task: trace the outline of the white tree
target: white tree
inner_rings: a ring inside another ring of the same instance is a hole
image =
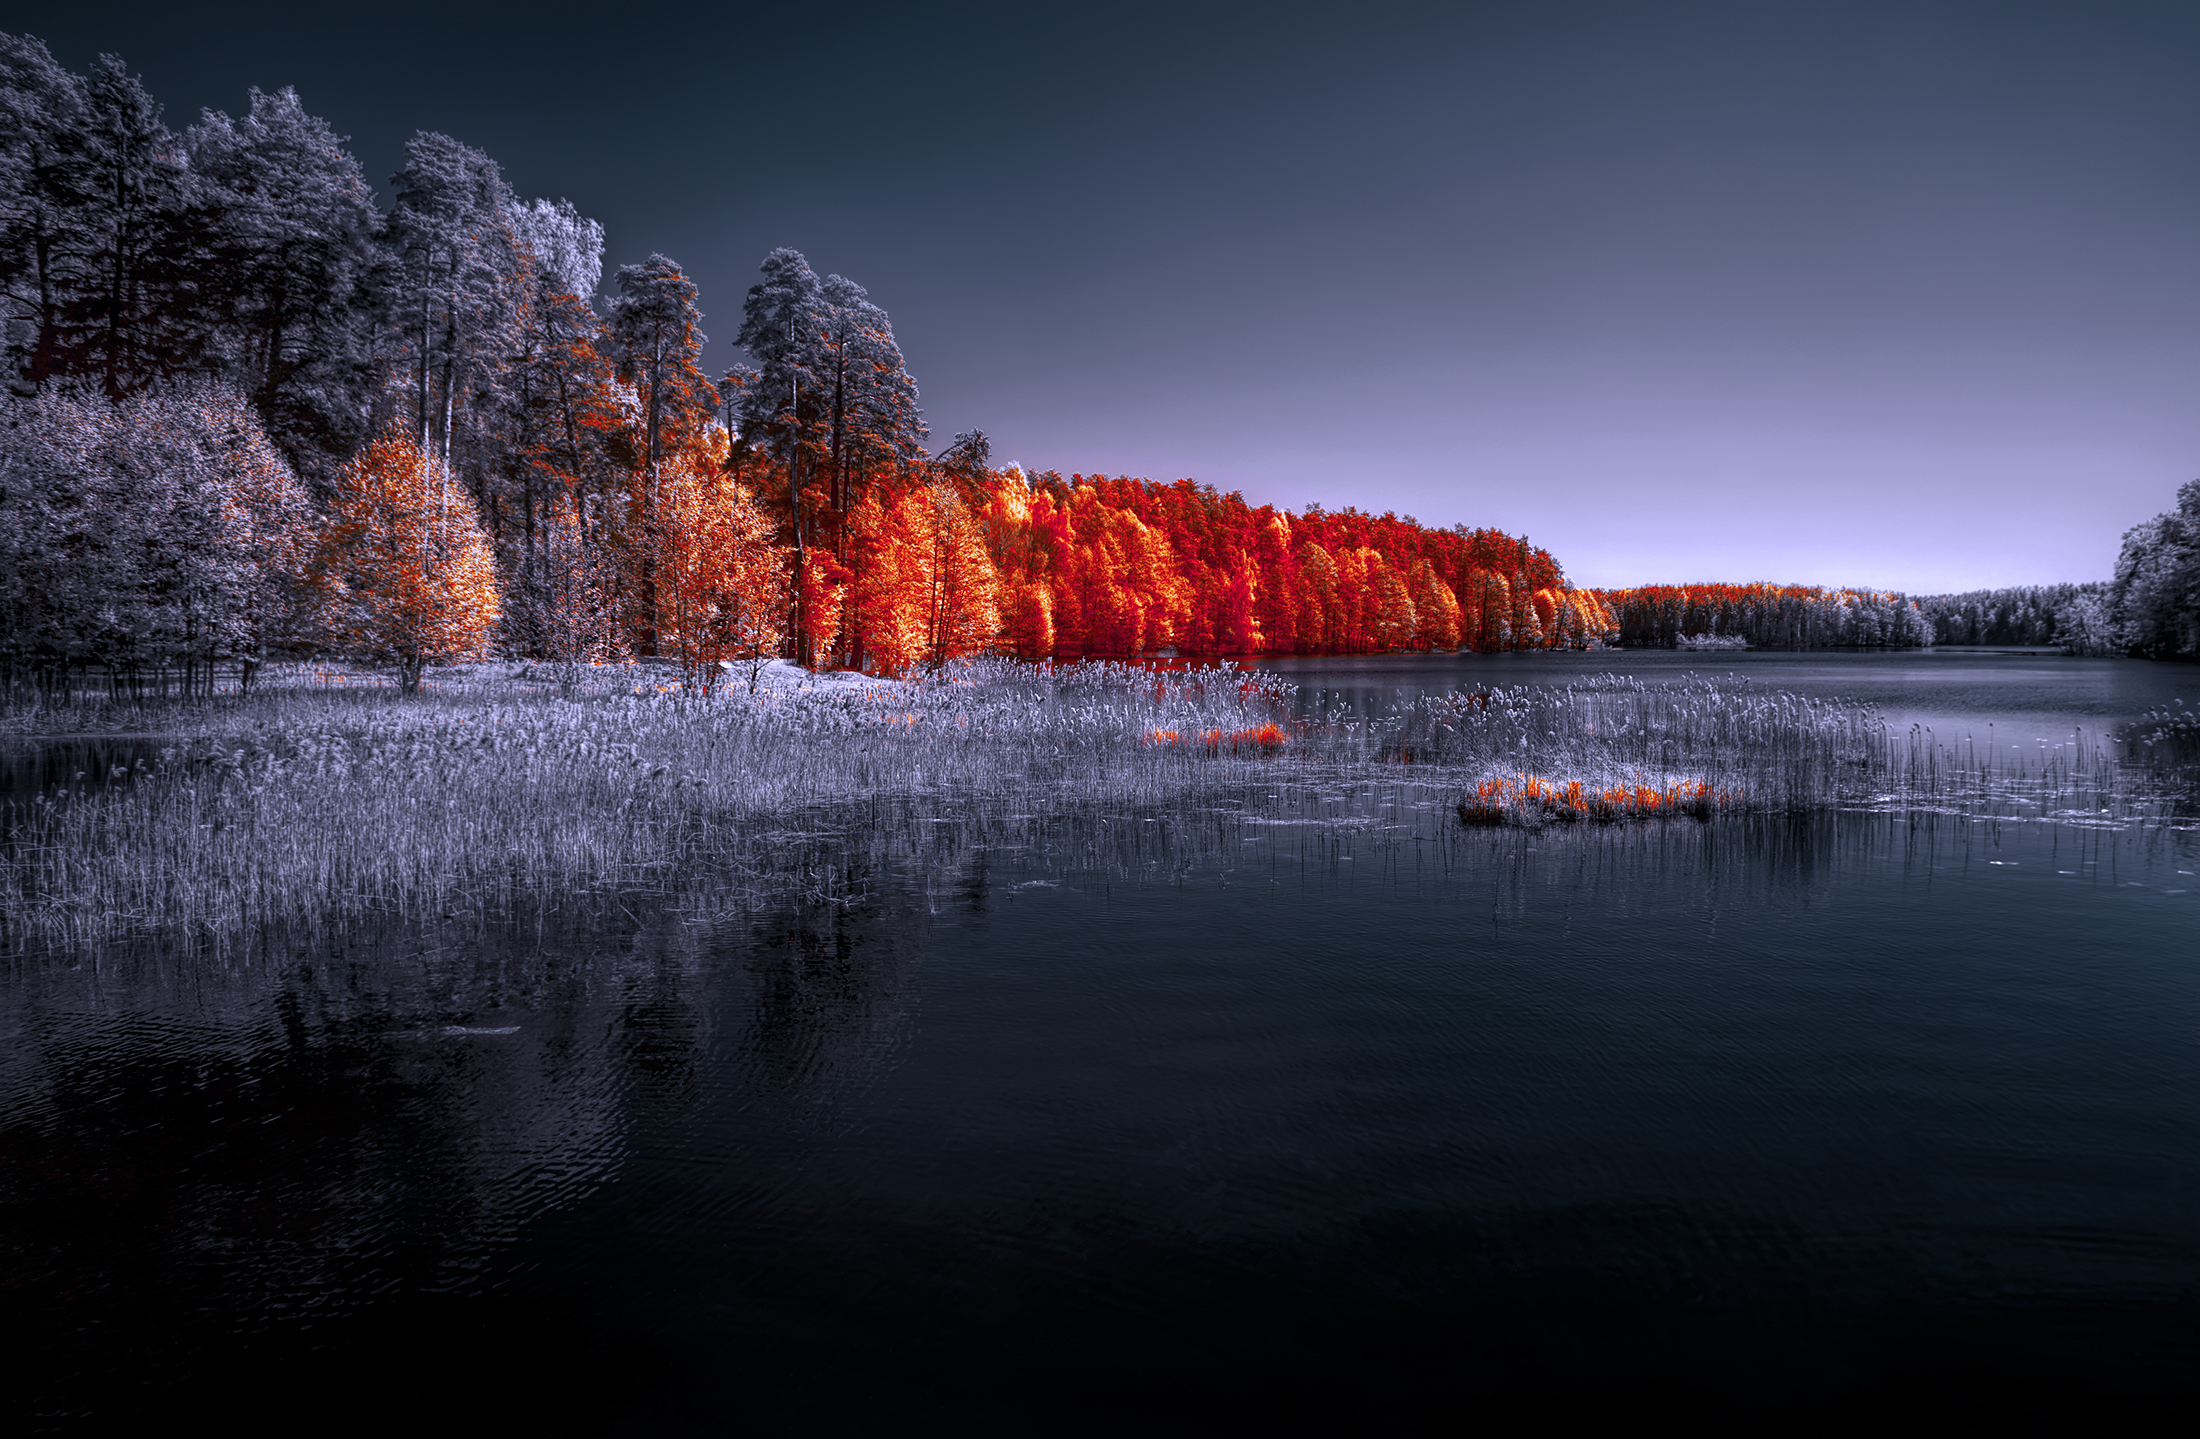
[[[581,215],[571,201],[538,199],[512,209],[508,218],[514,233],[541,266],[558,280],[568,294],[584,301],[591,301],[601,283],[605,234],[601,223]]]
[[[235,663],[246,684],[267,651],[299,633],[314,516],[305,492],[267,436],[254,409],[232,391],[206,387],[114,402],[53,392],[8,402],[0,429],[0,608],[9,668],[65,676],[70,669],[105,668],[118,687],[179,681],[187,693],[208,693],[221,664]]]
[[[2180,493],[2191,505],[2193,515],[2177,512],[2158,516],[2126,532],[2112,585],[2110,607],[2125,648],[2152,659],[2200,655],[2200,482],[2193,482]]]

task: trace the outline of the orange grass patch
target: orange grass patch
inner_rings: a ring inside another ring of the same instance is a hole
[[[1679,781],[1661,789],[1649,785],[1586,787],[1579,781],[1555,782],[1535,775],[1481,780],[1473,794],[1463,797],[1456,807],[1462,823],[1472,826],[1588,821],[1605,823],[1661,817],[1709,818],[1718,810],[1739,805],[1742,796],[1701,781]]]
[[[1259,726],[1228,732],[1218,727],[1196,732],[1188,743],[1204,750],[1208,754],[1251,752],[1271,754],[1281,750],[1288,736],[1280,724],[1269,722]],[[1180,731],[1170,729],[1155,729],[1147,732],[1145,739],[1151,745],[1182,745],[1187,743]]]

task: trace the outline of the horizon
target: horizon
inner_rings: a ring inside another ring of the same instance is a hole
[[[1375,11],[1340,37],[1314,12],[1266,13],[1257,29],[1202,15],[1155,27],[969,9],[949,18],[854,14],[831,36],[776,13],[669,12],[630,42],[492,17],[438,18],[429,47],[404,7],[364,20],[269,10],[209,32],[202,18],[146,6],[0,22],[41,39],[73,71],[109,50],[144,77],[173,129],[287,84],[341,133],[379,187],[415,129],[439,130],[488,152],[522,196],[568,197],[608,228],[607,267],[666,253],[700,284],[712,374],[731,364],[739,303],[764,253],[782,243],[861,283],[893,317],[938,446],[958,430],[985,429],[1000,460],[1040,471],[1196,480],[1280,509],[1356,507],[1526,536],[1585,588],[1752,580],[1936,594],[2109,578],[2123,531],[2174,506],[2177,486],[2200,470],[2200,420],[2192,416],[2200,278],[2190,273],[2200,17],[2171,7],[1694,7],[1658,14],[1580,6]],[[656,37],[692,35],[669,74]]]

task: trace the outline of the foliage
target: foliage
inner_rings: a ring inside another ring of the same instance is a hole
[[[503,618],[493,643],[578,677],[580,665],[615,653],[760,653],[749,619],[735,642],[695,617],[726,575],[774,573],[774,547],[791,549],[777,632],[802,662],[897,672],[999,647],[1031,658],[1536,648],[1591,644],[1612,633],[1611,615],[1525,539],[1353,510],[1284,512],[1195,484],[998,470],[978,430],[929,455],[918,393],[885,310],[851,278],[817,274],[797,250],[773,250],[744,302],[738,340],[754,361],[713,385],[701,373],[701,298],[678,264],[661,254],[618,270],[605,314],[594,307],[604,269],[603,230],[568,202],[521,198],[490,156],[450,136],[422,131],[409,140],[385,211],[342,141],[293,91],[251,92],[243,117],[209,112],[179,138],[119,60],[71,75],[35,40],[0,36],[0,291],[6,295],[8,377],[24,391],[87,385],[117,399],[215,373],[242,394],[323,507],[356,511],[367,437],[404,433],[444,492],[468,498],[492,554]],[[707,485],[693,464],[717,465],[769,527],[660,514],[670,470],[687,496]],[[421,576],[377,585],[329,540],[319,548],[352,597],[396,592]],[[338,637],[365,653],[399,654],[350,623]],[[738,535],[739,550],[705,556],[691,540]],[[707,601],[711,615],[771,609]]]
[[[494,561],[469,497],[452,482],[448,470],[409,439],[391,435],[368,446],[337,474],[329,523],[315,561],[315,579],[321,591],[321,631],[327,642],[344,653],[396,664],[404,693],[417,692],[425,666],[482,655],[497,624],[501,607]]]
[[[2014,587],[1921,597],[1916,602],[1933,626],[1936,644],[2061,646],[2075,653],[2110,653],[2100,629],[2100,603],[2108,587],[2103,583]]]
[[[696,288],[676,263],[654,253],[645,264],[622,266],[617,274],[618,298],[613,301],[606,337],[620,362],[621,378],[635,385],[642,409],[641,457],[654,482],[663,460],[677,445],[694,442],[715,411],[718,394],[699,369],[702,346],[708,338],[700,331]]]
[[[189,693],[208,690],[221,661],[251,666],[298,636],[312,519],[306,496],[246,403],[230,391],[203,386],[115,401],[71,397],[54,388],[0,406],[0,664],[53,686],[73,668],[104,667],[118,686],[166,688],[171,676]]]
[[[543,198],[511,209],[506,219],[536,264],[539,275],[563,293],[584,301],[593,295],[601,281],[603,266],[604,230],[600,223],[582,216],[570,200],[552,202]]]
[[[666,644],[680,658],[689,679],[707,693],[725,666],[745,663],[752,691],[764,663],[778,654],[786,632],[788,568],[787,547],[771,544],[771,523],[744,487],[717,466],[689,452],[664,470],[654,525],[655,563]]]
[[[2053,618],[2055,641],[2067,654],[2094,657],[2112,656],[2122,651],[2117,627],[2108,609],[2104,585],[2078,586],[2079,592],[2056,608]]]
[[[783,475],[791,528],[799,550],[821,535],[831,545],[841,545],[852,516],[876,481],[907,476],[912,463],[922,459],[926,430],[916,403],[918,396],[885,311],[872,303],[863,287],[837,274],[819,279],[799,251],[779,248],[765,258],[762,279],[746,295],[738,341],[762,366],[740,389],[737,425],[743,441],[768,448]]]
[[[1900,593],[1758,583],[1730,584],[1656,585],[1596,592],[1597,599],[1615,619],[1618,643],[1628,647],[1672,648],[1699,637],[1735,637],[1754,648],[1809,649],[1832,647],[1918,647],[1933,644],[1933,626],[1918,604]]]
[[[2200,479],[2179,488],[2177,510],[2160,515],[2126,532],[2106,607],[2120,644],[2130,653],[2154,659],[2200,659]]]
[[[61,69],[34,38],[0,37],[0,216],[0,284],[10,301],[9,349],[20,374],[35,384],[66,375],[91,381],[112,399],[141,389],[152,380],[196,368],[204,317],[194,312],[195,285],[189,220],[195,185],[181,146],[160,121],[160,108],[115,56],[103,55],[82,78]]]
[[[516,649],[546,660],[568,696],[576,690],[586,667],[620,655],[617,592],[619,572],[608,548],[591,542],[577,513],[563,508],[546,511],[538,533],[531,533],[528,566],[508,584],[502,612],[507,632],[525,636]]]
[[[501,397],[503,373],[496,359],[512,349],[527,254],[507,218],[517,201],[495,162],[483,153],[441,134],[421,131],[406,145],[406,163],[392,179],[395,196],[384,234],[395,264],[395,282],[388,297],[398,349],[396,373],[405,376],[412,409],[410,427],[422,450],[448,471],[456,458],[478,460],[458,446],[462,430],[470,440],[488,440],[467,422]]]
[[[250,395],[276,440],[302,469],[318,480],[363,442],[372,427],[379,376],[375,362],[380,216],[360,166],[326,122],[308,114],[293,89],[270,95],[254,89],[242,120],[211,111],[183,137],[197,196],[192,208],[194,261],[205,322],[204,361]]]

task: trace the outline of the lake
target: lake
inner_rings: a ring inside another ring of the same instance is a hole
[[[561,913],[368,932],[203,958],[121,953],[73,966],[18,960],[0,978],[0,1274],[17,1430],[189,1411],[531,1424],[561,1432],[657,1431],[668,1425],[815,1433],[1296,1429],[1391,1433],[1592,1418],[2057,1427],[2178,1422],[2200,1388],[2200,833],[1869,813],[1527,831],[1461,829],[1438,792],[1404,784],[1269,805],[1055,823],[876,878],[869,902],[757,913],[641,894]],[[2046,739],[2200,698],[2195,668],[2017,654],[1602,654],[1283,662],[1309,706],[1380,707],[1404,691],[1691,671],[1878,703],[1891,720]]]

